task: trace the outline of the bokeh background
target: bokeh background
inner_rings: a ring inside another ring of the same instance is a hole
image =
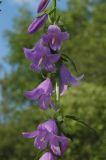
[[[63,128],[68,134],[71,134],[72,138],[69,149],[67,151],[63,159],[70,160],[106,160],[106,0],[60,0],[58,3],[58,13],[62,16],[62,21],[71,37],[62,47],[62,52],[73,59],[78,69],[78,75],[83,72],[85,75],[85,80],[77,87],[71,87],[62,99],[61,102],[63,108],[64,114],[73,115],[80,118],[90,126],[95,129],[98,134],[98,136],[90,130],[74,120],[68,120]],[[23,93],[26,90],[32,89],[42,81],[42,76],[29,70],[29,62],[25,59],[22,48],[27,47],[32,48],[42,35],[43,31],[42,29],[34,35],[28,35],[27,28],[36,14],[36,7],[39,2],[38,0],[3,0],[0,6],[2,10],[0,13],[0,160],[35,160],[39,159],[38,151],[33,146],[33,140],[24,139],[21,134],[22,131],[31,131],[36,128],[38,124],[51,117],[53,111],[41,112],[35,104],[35,103],[24,98]],[[71,72],[77,76],[70,64],[69,66]]]

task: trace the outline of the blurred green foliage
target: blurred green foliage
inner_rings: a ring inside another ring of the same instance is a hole
[[[62,52],[67,55],[71,57],[75,62],[77,66],[79,75],[82,71],[85,75],[85,81],[87,82],[82,82],[80,86],[75,88],[76,87],[69,88],[69,91],[61,99],[62,108],[64,115],[73,115],[80,118],[90,126],[95,129],[98,134],[98,136],[90,130],[81,124],[76,121],[70,119],[66,119],[64,124],[61,126],[63,130],[66,134],[71,135],[72,140],[70,141],[70,145],[63,159],[70,160],[105,160],[106,158],[106,85],[106,71],[105,66],[106,60],[106,56],[105,52],[106,48],[106,5],[105,1],[101,0],[70,0],[67,11],[62,12],[58,11],[62,16],[61,20],[65,27],[70,33],[70,40],[66,42],[62,47]],[[38,83],[42,81],[42,76],[33,72],[29,68],[29,62],[25,58],[23,52],[23,47],[27,47],[32,48],[34,45],[40,38],[43,33],[43,29],[34,35],[27,35],[27,26],[31,23],[32,19],[32,13],[26,8],[18,10],[20,11],[20,16],[14,19],[14,31],[6,31],[5,35],[7,36],[8,42],[10,49],[10,53],[7,58],[7,62],[11,65],[12,70],[10,74],[5,76],[4,78],[0,80],[1,84],[2,94],[2,100],[0,108],[0,116],[1,114],[0,123],[0,160],[27,160],[32,159],[34,160],[38,153],[38,151],[33,146],[33,140],[29,140],[25,139],[21,136],[21,131],[30,131],[36,129],[37,125],[42,122],[54,115],[54,111],[50,110],[46,112],[40,111],[33,101],[28,101],[24,98],[23,93],[25,90],[34,88]],[[75,74],[71,65],[69,64],[70,70]]]

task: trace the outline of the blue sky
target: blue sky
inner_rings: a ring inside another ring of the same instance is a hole
[[[12,29],[12,22],[13,18],[19,15],[18,10],[19,6],[20,6],[26,3],[29,5],[33,12],[34,11],[35,11],[36,6],[37,6],[40,1],[41,0],[2,0],[2,4],[0,4],[0,8],[2,9],[2,12],[0,12],[0,65],[2,64],[5,68],[8,72],[9,71],[9,67],[3,60],[4,57],[8,54],[9,54],[9,47],[7,42],[3,34],[4,34],[4,31],[8,29]],[[58,7],[63,10],[67,8],[66,0],[62,0],[58,1]]]

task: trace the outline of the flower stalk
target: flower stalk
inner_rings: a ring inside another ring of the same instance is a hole
[[[60,110],[60,91],[59,82],[60,81],[56,80],[55,85],[55,93],[56,101],[56,105]]]
[[[54,24],[56,20],[56,16],[57,4],[57,0],[53,0],[53,8],[55,9],[54,12]]]
[[[26,138],[33,138],[35,139],[34,143],[34,147],[38,148],[39,150],[44,151],[45,149],[45,152],[39,160],[57,160],[58,158],[63,156],[68,147],[69,141],[68,137],[65,136],[64,132],[61,128],[61,124],[64,120],[64,116],[62,110],[60,110],[60,96],[64,95],[65,92],[70,84],[74,86],[78,85],[79,80],[83,79],[83,75],[79,77],[75,77],[68,71],[67,66],[63,64],[68,61],[67,60],[67,56],[65,59],[61,53],[60,55],[60,50],[63,42],[69,39],[69,33],[67,32],[62,32],[62,29],[56,24],[59,20],[59,18],[57,18],[57,1],[53,0],[52,6],[51,6],[50,10],[46,11],[46,8],[50,1],[51,0],[41,0],[41,1],[38,7],[38,15],[37,17],[31,24],[28,28],[28,33],[32,34],[39,30],[45,24],[50,16],[52,24],[48,26],[48,30],[47,33],[43,34],[41,38],[38,42],[32,49],[27,48],[23,48],[25,57],[31,62],[30,67],[30,69],[34,71],[35,72],[39,72],[42,76],[42,71],[45,71],[45,77],[43,74],[44,81],[35,88],[31,90],[24,93],[24,96],[31,100],[35,100],[40,109],[45,110],[49,108],[54,109],[55,113],[53,118],[46,121],[46,122],[39,124],[37,130],[36,130],[32,132],[23,132],[22,135]],[[55,102],[53,102],[52,96],[54,95]],[[52,75],[55,75],[53,79]]]

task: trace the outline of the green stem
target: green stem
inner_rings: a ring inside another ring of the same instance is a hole
[[[56,19],[56,13],[57,5],[57,1],[55,0],[53,0],[53,8],[55,9],[54,12],[54,19],[53,17],[55,23]]]
[[[60,90],[58,81],[56,81],[55,88],[55,92],[56,96],[55,94],[56,98],[56,103],[57,107],[60,107]]]

